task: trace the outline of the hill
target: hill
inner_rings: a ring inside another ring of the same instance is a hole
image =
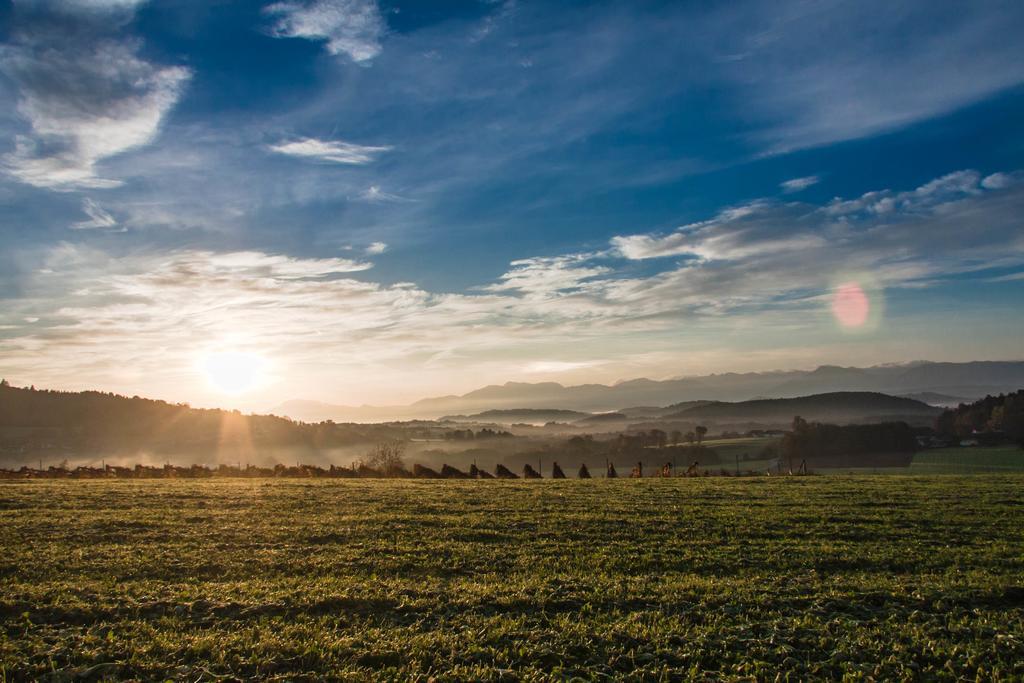
[[[187,405],[93,391],[67,392],[12,387],[0,384],[0,464],[20,464],[42,458],[50,461],[91,454],[110,460],[122,458],[135,462],[162,464],[166,460],[213,463],[246,461],[256,464],[273,464],[279,461],[291,462],[300,457],[310,458],[320,451],[374,442],[393,437],[395,430],[385,425],[337,425],[332,423],[306,424],[271,415],[244,415],[236,411],[196,409]]]
[[[396,419],[428,417],[424,414],[415,414],[415,411],[410,411],[408,406],[347,406],[311,400],[294,399],[280,403],[269,411],[273,414],[285,416],[292,419],[305,422],[318,422],[329,420],[340,422],[382,422]]]
[[[731,403],[719,402],[697,406],[669,415],[663,419],[718,422],[752,422],[768,424],[788,424],[794,416],[800,416],[809,421],[844,423],[904,419],[916,422],[929,422],[942,412],[939,408],[911,399],[892,396],[875,392],[833,392],[795,398],[775,399],[763,399]]]
[[[810,371],[802,370],[749,373],[728,373],[660,380],[641,378],[610,385],[590,384],[567,386],[554,382],[529,383],[515,382],[487,386],[465,394],[426,398],[406,406],[348,406],[306,401],[288,401],[274,408],[272,412],[307,421],[378,421],[402,419],[435,419],[444,415],[470,415],[492,410],[529,409],[569,410],[590,413],[620,411],[635,418],[661,417],[664,413],[647,411],[646,407],[663,406],[696,401],[739,402],[761,397],[790,398],[833,392],[870,392],[899,395],[927,392],[972,400],[988,395],[1013,391],[1024,385],[1024,361],[979,361],[960,363],[921,362],[883,365],[866,368],[822,366]]]
[[[1003,395],[989,396],[971,404],[962,404],[951,410],[946,410],[936,421],[937,430],[942,436],[969,439],[991,444],[1012,441],[1024,447],[1024,390]]]
[[[575,424],[583,426],[595,424],[602,424],[626,422],[630,419],[628,415],[617,412],[603,413],[592,415],[576,421]]]

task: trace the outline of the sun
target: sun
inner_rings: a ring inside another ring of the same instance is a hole
[[[200,359],[199,366],[210,386],[222,393],[232,395],[245,394],[262,384],[266,377],[267,361],[257,354],[239,351],[219,351],[206,354]]]

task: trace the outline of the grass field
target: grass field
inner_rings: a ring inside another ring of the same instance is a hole
[[[918,475],[953,474],[1024,473],[1024,449],[1013,445],[986,447],[982,446],[928,449],[915,453],[909,467],[891,468],[868,467],[856,468],[814,468],[815,473],[828,475],[837,474],[913,474]]]
[[[913,473],[972,472],[1024,472],[1024,448],[1012,446],[933,449],[916,453],[912,462],[911,469]]]
[[[712,467],[715,469],[724,468],[730,471],[735,469],[736,460],[738,457],[740,470],[754,469],[755,464],[759,470],[761,461],[755,460],[766,447],[778,446],[779,438],[769,437],[754,438],[723,439],[704,441],[705,446],[714,449],[720,462]]]
[[[0,485],[0,660],[4,680],[102,678],[206,680],[339,678],[529,680],[578,678],[687,679],[847,679],[1020,680],[1024,675],[1024,477],[984,475],[531,482],[304,481],[300,480],[30,482]]]

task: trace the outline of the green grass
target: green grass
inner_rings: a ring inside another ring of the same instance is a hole
[[[1020,680],[1024,673],[1024,479],[1014,476],[924,476],[526,482],[304,481],[300,480],[30,482],[0,486],[0,663],[6,680],[73,677],[203,680],[245,678],[308,680],[323,678],[452,680],[675,679]]]
[[[716,473],[721,469],[725,469],[731,473],[735,471],[738,458],[739,469],[743,472],[751,471],[764,472],[768,462],[774,462],[774,458],[770,460],[763,460],[759,457],[766,447],[778,446],[780,439],[776,437],[746,437],[730,439],[711,439],[703,442],[705,446],[714,450],[717,458],[717,463],[702,463],[701,469],[707,469]]]
[[[993,447],[948,448],[921,451],[915,455],[910,468],[913,473],[978,472],[1024,472],[1024,450],[1016,446],[999,446]]]

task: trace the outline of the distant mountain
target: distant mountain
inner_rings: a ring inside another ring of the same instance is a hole
[[[764,399],[731,403],[727,402],[717,402],[694,407],[666,416],[666,420],[706,421],[743,423],[788,424],[795,415],[810,421],[837,423],[896,420],[931,420],[943,410],[914,400],[873,392],[834,392],[796,398]]]
[[[313,423],[328,420],[333,420],[337,422],[383,422],[395,419],[407,418],[424,417],[424,415],[414,415],[407,406],[348,406],[309,400],[288,400],[271,409],[270,413],[288,417],[294,420]]]
[[[659,413],[642,414],[630,406],[664,406],[695,401],[746,401],[755,397],[788,398],[843,391],[878,392],[896,396],[928,392],[973,400],[986,395],[1012,392],[1024,386],[1024,361],[980,361],[961,363],[939,363],[920,361],[908,364],[882,365],[867,368],[823,366],[811,371],[780,371],[757,373],[728,373],[657,381],[644,378],[626,381],[613,385],[591,384],[567,386],[552,382],[534,383],[511,382],[484,387],[466,394],[427,398],[406,406],[375,407],[371,406],[352,407],[305,401],[289,401],[275,408],[272,412],[307,421],[332,420],[359,422],[405,419],[430,419],[453,414],[469,415],[491,410],[529,409],[571,410],[588,413],[619,411],[636,419],[660,417]]]
[[[509,424],[523,423],[528,424],[544,424],[550,422],[572,422],[588,417],[589,413],[570,410],[546,409],[509,409],[505,410],[490,410],[470,415],[458,415],[446,416],[440,419],[463,422],[471,422]]]
[[[785,397],[832,391],[874,391],[896,395],[929,392],[974,398],[990,394],[1008,393],[1024,385],[1024,361],[978,361],[962,363],[937,363],[920,361],[905,365],[887,365],[865,368],[822,366],[813,371],[792,378],[764,394],[775,397]]]

